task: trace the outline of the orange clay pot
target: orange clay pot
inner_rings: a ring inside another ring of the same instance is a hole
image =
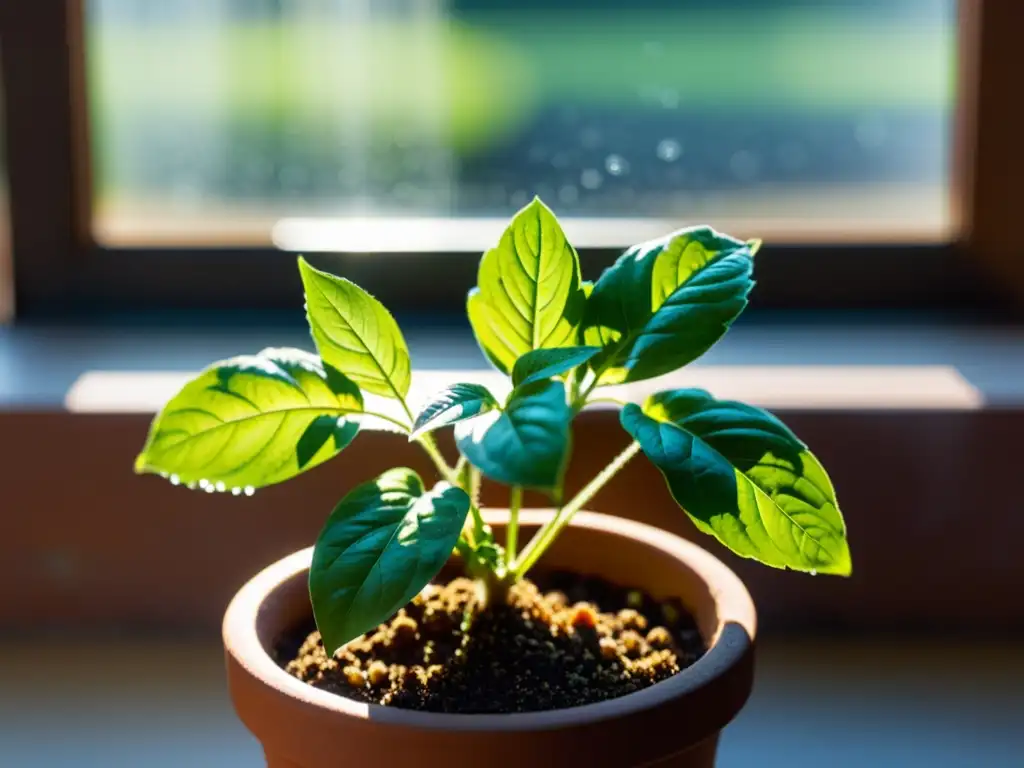
[[[748,698],[752,683],[756,618],[751,598],[740,580],[720,561],[696,545],[644,524],[593,513],[578,513],[541,560],[541,567],[598,575],[616,583],[641,588],[657,598],[679,597],[693,614],[710,650],[696,663],[671,678],[627,696],[563,710],[509,714],[448,714],[421,712],[361,703],[311,687],[285,673],[268,654],[278,637],[311,615],[307,584],[311,547],[282,559],[255,577],[236,594],[225,615],[223,630],[230,694],[240,719],[262,743],[269,768],[332,768],[339,766],[446,768],[455,765],[520,768],[527,766],[713,766],[720,730],[734,718]],[[519,517],[524,542],[552,513],[547,511],[524,510]],[[485,515],[498,536],[502,536],[507,513],[489,512]]]

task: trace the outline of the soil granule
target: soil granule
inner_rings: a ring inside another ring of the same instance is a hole
[[[540,578],[544,591],[528,579],[511,586],[505,599],[480,611],[478,584],[466,578],[455,578],[443,586],[429,585],[392,619],[328,657],[316,630],[307,624],[279,642],[276,659],[290,674],[316,687],[360,701],[425,711],[460,713],[504,713],[560,709],[622,696],[662,681],[695,662],[706,648],[691,616],[677,600],[656,601],[641,591],[616,587],[603,580],[566,574],[551,574]]]

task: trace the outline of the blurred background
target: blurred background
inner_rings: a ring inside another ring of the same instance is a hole
[[[242,228],[252,237],[268,238],[281,218],[296,216],[506,217],[538,193],[565,217],[774,219],[776,225],[806,219],[814,229],[905,229],[932,240],[950,234],[949,152],[956,66],[955,3],[950,0],[844,0],[817,4],[795,0],[626,0],[595,3],[578,0],[96,0],[86,5],[98,236],[115,241],[160,229]]]
[[[480,252],[495,243],[508,217],[537,194],[558,213],[590,279],[629,245],[695,222],[767,242],[758,256],[754,305],[722,342],[691,368],[655,386],[697,385],[777,411],[829,467],[849,525],[856,570],[850,580],[815,578],[753,566],[698,538],[742,576],[757,601],[761,624],[758,677],[752,701],[722,738],[721,766],[1024,766],[1023,507],[1013,490],[1024,427],[1024,251],[1017,231],[1024,178],[1024,115],[1014,68],[1024,24],[1024,4],[987,0],[41,0],[0,4],[0,577],[0,766],[251,766],[263,757],[227,702],[217,624],[232,593],[264,564],[311,543],[334,502],[356,483],[396,463],[429,468],[401,439],[367,434],[334,461],[250,499],[195,494],[130,472],[151,416],[189,375],[216,359],[278,345],[311,349],[294,262],[297,252],[371,290],[397,315],[414,357],[414,400],[450,380],[489,376],[462,312]],[[593,507],[697,538],[652,468],[635,461],[594,500]],[[597,409],[580,418],[568,486],[580,486],[623,446],[615,414]]]

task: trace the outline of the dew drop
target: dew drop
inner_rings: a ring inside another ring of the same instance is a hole
[[[188,482],[186,487],[191,490],[195,490],[197,488],[197,484],[195,481],[192,481]]]
[[[241,487],[233,487],[231,490],[232,495],[233,495],[237,496],[242,494],[243,490]]]
[[[810,575],[812,576],[816,576],[817,574],[817,573],[816,569],[811,569],[810,571]]]
[[[244,494],[247,496],[253,496],[256,490],[253,486],[249,485],[251,486],[245,486],[244,490]]]
[[[159,473],[162,478],[167,479],[169,476],[167,472],[160,471],[162,472]]]
[[[211,493],[211,494],[215,492],[215,488],[212,484],[208,484],[204,489],[206,493]]]
[[[663,161],[668,162],[673,162],[679,158],[682,149],[680,144],[676,139],[667,138],[659,142],[656,148],[657,157]]]
[[[216,491],[220,492],[224,492],[226,489],[226,484],[222,481],[218,481],[215,485]]]
[[[589,168],[582,171],[580,178],[580,185],[586,189],[591,190],[595,190],[601,186],[603,180],[601,174],[597,169]]]
[[[172,474],[169,479],[171,484],[176,486],[180,484],[180,477],[176,474]]]
[[[211,483],[206,479],[200,479],[199,482],[199,487],[203,489],[205,489]]]
[[[606,169],[610,175],[619,176],[629,172],[629,164],[621,155],[611,154],[606,158],[605,165]]]

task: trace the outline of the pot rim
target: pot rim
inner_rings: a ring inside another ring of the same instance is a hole
[[[225,614],[222,629],[224,647],[233,660],[260,682],[308,706],[349,717],[428,730],[465,731],[524,731],[582,725],[655,707],[712,685],[750,652],[756,633],[756,616],[752,599],[740,579],[722,562],[696,544],[649,525],[598,513],[578,512],[570,524],[638,540],[686,563],[709,587],[716,606],[718,623],[706,653],[691,666],[656,684],[621,697],[564,709],[502,714],[459,714],[416,711],[360,702],[312,686],[288,674],[265,651],[257,633],[257,617],[267,596],[283,583],[309,568],[313,547],[302,549],[268,566],[237,591]],[[520,525],[541,525],[553,516],[553,510],[530,509],[520,511]],[[508,514],[486,509],[483,514],[489,525],[504,524]]]

